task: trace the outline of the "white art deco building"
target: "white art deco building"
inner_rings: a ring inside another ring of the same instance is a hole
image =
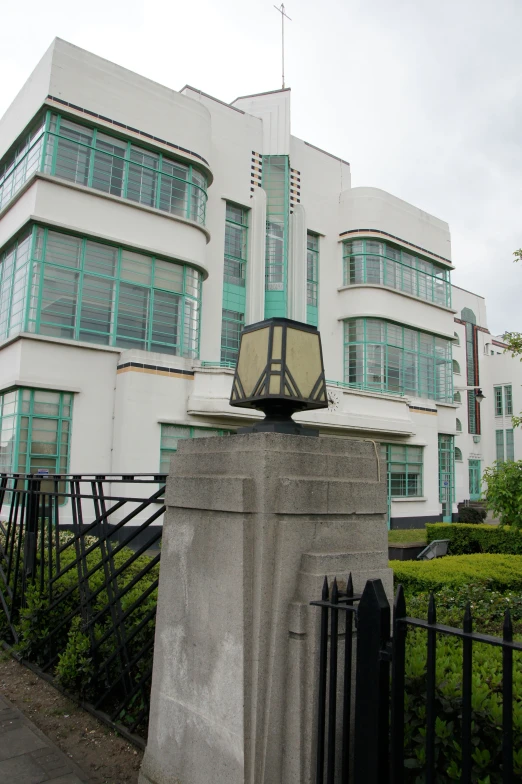
[[[228,105],[187,85],[178,93],[56,38],[0,122],[0,459],[2,471],[129,473],[165,471],[179,439],[232,432],[255,416],[228,405],[241,327],[277,314],[318,325],[321,330],[330,408],[301,417],[325,434],[373,439],[387,464],[390,524],[394,527],[416,526],[429,520],[453,519],[457,502],[479,496],[481,471],[496,458],[522,457],[522,442],[511,426],[511,412],[520,410],[520,366],[488,332],[484,299],[451,286],[451,250],[448,224],[397,198],[372,187],[351,188],[349,163],[294,136],[290,132],[290,89],[242,97]],[[487,398],[479,405],[473,389],[480,386]]]

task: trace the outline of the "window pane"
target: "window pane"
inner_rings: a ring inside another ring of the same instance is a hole
[[[124,347],[145,348],[145,341],[147,328],[148,298],[149,290],[125,283],[120,283],[117,324],[117,344]]]
[[[111,137],[98,133],[96,140],[96,151],[93,153],[94,157],[92,183],[92,187],[114,195],[121,196],[123,187],[124,164],[124,160],[127,144]]]
[[[181,336],[181,296],[162,291],[154,291],[151,345],[151,351],[165,352],[175,354],[181,354],[180,338]]]

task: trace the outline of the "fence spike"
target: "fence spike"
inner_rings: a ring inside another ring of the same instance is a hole
[[[404,591],[402,584],[399,584],[396,593],[394,603],[394,619],[406,617],[407,613],[406,606]]]
[[[351,572],[350,572],[348,577],[346,594],[347,594],[348,599],[349,598],[353,597],[353,583],[352,576]]]
[[[466,633],[472,633],[472,619],[471,606],[469,600],[466,605],[463,622],[463,631]]]
[[[428,614],[427,619],[430,624],[436,624],[436,606],[433,592],[431,592],[430,595],[428,609]]]
[[[510,611],[509,609],[506,609],[504,617],[503,632],[503,639],[506,641],[511,642],[513,638],[513,629]]]
[[[332,588],[331,596],[331,600],[334,605],[338,602],[338,592],[339,594],[338,587],[336,577],[334,577]]]
[[[322,601],[327,601],[329,597],[329,589],[327,576],[325,576],[322,589]]]

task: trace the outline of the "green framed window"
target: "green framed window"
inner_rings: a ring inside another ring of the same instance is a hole
[[[463,462],[463,458],[461,449],[457,447],[455,447],[455,461],[461,462],[462,460]]]
[[[503,390],[501,386],[497,387],[494,387],[494,396],[495,416],[503,416]]]
[[[0,395],[0,470],[6,472],[35,473],[39,470],[46,470],[51,474],[66,474],[69,470],[70,440],[71,433],[73,396],[69,393],[23,388],[19,388]]]
[[[160,459],[160,473],[168,473],[170,465],[170,458],[177,450],[178,440],[190,438],[222,436],[227,435],[235,431],[224,429],[165,424],[161,424]]]
[[[380,285],[398,290],[447,307],[451,307],[450,270],[430,260],[408,252],[399,245],[368,238],[344,241],[343,249],[344,285],[367,284]]]
[[[289,157],[284,155],[267,155],[263,157],[262,178],[262,185],[267,195],[265,273],[265,318],[287,315],[288,237],[289,221],[289,190],[290,174]]]
[[[55,231],[34,225],[0,256],[0,338],[22,331],[93,343],[165,353],[197,358],[199,350],[199,326],[202,274],[189,266],[75,235]]]
[[[240,335],[245,323],[246,309],[247,250],[248,246],[248,210],[240,205],[227,202],[226,209],[223,292],[221,343],[221,362],[232,367],[237,363]]]
[[[45,118],[40,118],[33,127],[19,142],[15,149],[7,153],[0,162],[0,209],[1,211],[16,194],[35,171],[41,169],[45,129],[46,123]]]
[[[228,310],[223,309],[222,314],[221,351],[221,362],[229,364],[233,366],[237,363],[241,333],[244,327],[244,314]]]
[[[456,374],[460,374],[460,366],[457,360],[453,360],[453,372]]]
[[[460,419],[458,417],[456,420],[456,428],[457,432],[462,432],[462,424]]]
[[[456,393],[455,391],[453,398],[453,402],[456,403],[460,404],[462,402],[461,399],[461,394],[458,390]]]
[[[477,406],[476,395],[474,390],[468,390],[467,394],[468,404],[468,432],[471,434],[478,434],[477,417]]]
[[[496,439],[495,437],[496,449],[496,461],[504,461],[505,457],[504,446],[504,430],[496,430],[495,433]]]
[[[224,260],[224,282],[244,288],[246,283],[247,255],[248,210],[240,206],[227,202],[226,207],[225,241]]]
[[[504,388],[504,392],[505,412],[506,416],[512,416],[513,412],[512,388],[511,385],[505,385]]]
[[[506,457],[506,461],[514,461],[515,457],[514,456],[514,433],[513,429],[507,429],[505,432]]]
[[[319,236],[311,232],[307,232],[307,323],[318,326],[318,300],[319,278]]]
[[[37,170],[78,184],[170,213],[204,225],[207,196],[207,178],[205,173],[192,163],[188,164],[147,148],[99,128],[73,121],[62,115],[48,111],[16,149],[0,162],[0,210],[13,197],[27,179]]]
[[[390,497],[421,497],[423,493],[423,447],[386,444],[381,444],[381,458],[386,461],[387,469],[388,493]]]
[[[451,345],[450,341],[428,333],[408,328],[385,320],[366,318],[357,318],[344,321],[344,382],[354,387],[375,391],[410,395],[449,402],[453,401],[453,387]]]
[[[442,514],[444,522],[451,522],[452,510],[452,505],[455,500],[455,455],[454,436],[439,433],[438,438],[439,464],[439,500],[442,505]]]

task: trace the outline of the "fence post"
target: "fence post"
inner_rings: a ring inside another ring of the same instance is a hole
[[[389,780],[389,673],[391,656],[389,643],[390,639],[390,607],[381,579],[372,579],[367,581],[359,606],[357,616],[357,655],[355,721],[354,766],[355,780],[356,784],[386,784]]]
[[[27,577],[34,577],[36,573],[37,563],[37,545],[38,521],[40,480],[29,477],[27,481],[26,512],[26,540],[24,550],[24,572]]]

